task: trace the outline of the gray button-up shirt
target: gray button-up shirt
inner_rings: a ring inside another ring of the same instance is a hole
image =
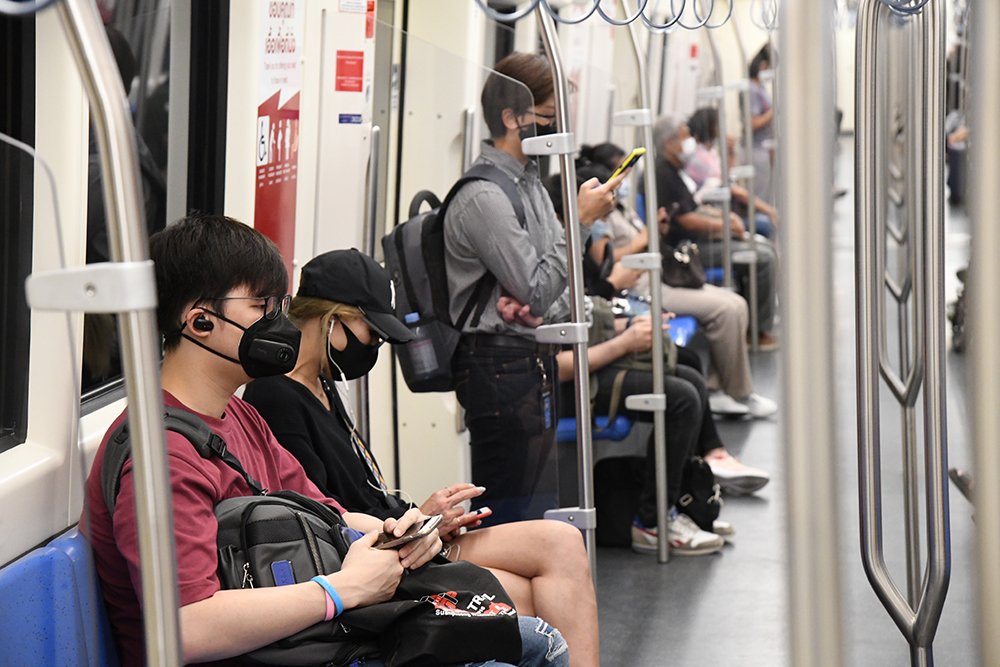
[[[521,196],[525,212],[526,228],[521,227],[511,203],[500,187],[490,181],[477,181],[465,185],[453,199],[446,212],[444,223],[447,277],[451,301],[450,310],[453,321],[457,320],[479,281],[488,271],[498,279],[491,298],[477,326],[468,321],[462,331],[495,334],[514,335],[534,339],[534,330],[519,324],[504,322],[495,306],[501,295],[510,295],[523,304],[530,304],[532,314],[549,322],[565,321],[569,313],[566,238],[547,193],[541,183],[535,161],[522,165],[517,159],[486,141],[475,164],[490,164],[496,166],[514,181]],[[582,243],[589,238],[589,227],[583,226]]]

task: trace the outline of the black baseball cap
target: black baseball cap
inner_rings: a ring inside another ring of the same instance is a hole
[[[312,259],[302,268],[298,296],[312,297],[358,307],[362,312],[362,318],[379,337],[393,344],[405,343],[413,339],[414,335],[395,315],[395,289],[389,274],[377,261],[353,248],[348,250],[336,250],[327,252]]]

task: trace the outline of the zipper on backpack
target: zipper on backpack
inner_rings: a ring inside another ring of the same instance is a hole
[[[249,562],[245,562],[243,569],[244,574],[243,576],[243,580],[241,584],[241,589],[249,588],[252,589],[254,588],[253,581],[253,577],[250,571],[250,566]]]

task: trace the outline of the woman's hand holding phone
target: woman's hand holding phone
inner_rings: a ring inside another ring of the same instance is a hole
[[[466,525],[459,520],[466,515],[465,509],[462,503],[480,495],[485,491],[485,487],[479,487],[466,483],[459,483],[450,485],[432,494],[420,507],[420,511],[428,515],[440,514],[444,517],[437,531],[444,538]]]

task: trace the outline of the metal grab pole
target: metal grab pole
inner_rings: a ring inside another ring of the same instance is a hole
[[[995,332],[1000,331],[1000,302],[997,298],[993,267],[1000,265],[1000,226],[996,225],[996,213],[1000,208],[1000,188],[996,187],[996,174],[1000,173],[1000,127],[995,121],[1000,110],[1000,78],[996,74],[996,63],[1000,61],[1000,4],[993,0],[979,0],[969,9],[975,15],[969,40],[971,88],[975,93],[970,96],[970,216],[973,224],[969,290],[970,298],[970,338],[973,429],[972,440],[976,458],[976,477],[978,625],[980,665],[1000,665],[1000,633],[995,632],[1000,623],[1000,446],[1000,416],[996,407],[1000,404],[1000,347],[996,344]]]
[[[366,197],[365,226],[363,240],[363,252],[374,258],[376,250],[379,174],[380,140],[381,131],[379,125],[373,125],[370,132],[370,140],[368,166],[368,177]],[[357,380],[357,410],[358,422],[357,426],[361,439],[367,443],[371,442],[370,404],[369,395],[369,377],[365,375]]]
[[[558,38],[553,19],[540,5],[535,11],[545,51],[552,69],[558,134],[526,139],[521,143],[525,153],[530,155],[549,154],[559,156],[568,261],[568,285],[570,293],[571,316],[570,323],[540,326],[535,332],[538,342],[555,343],[564,342],[573,344],[575,404],[577,421],[577,445],[578,449],[580,506],[571,519],[583,530],[592,576],[596,582],[596,548],[595,539],[596,513],[594,508],[592,434],[589,398],[589,367],[587,355],[587,331],[582,270],[582,246],[580,236],[575,164],[573,157],[575,146],[571,129],[567,80],[562,61]]]
[[[829,304],[833,302],[831,250],[833,155],[830,127],[833,112],[832,71],[829,54],[833,0],[786,0],[780,5],[782,52],[797,54],[785,62],[778,88],[778,105],[784,110],[778,120],[783,141],[779,145],[779,164],[795,165],[795,169],[782,169],[781,207],[787,218],[780,230],[789,275],[807,276],[811,279],[782,282],[784,311],[784,438],[787,464],[789,540],[789,616],[792,664],[796,667],[838,667],[843,664],[837,497],[835,450],[833,323]]]
[[[725,92],[721,58],[711,29],[706,28],[714,65],[716,79],[713,93],[717,100],[720,166],[722,182],[712,201],[721,205],[723,214],[722,221],[723,265],[724,272],[723,285],[727,288],[732,288],[732,261],[730,217],[731,213],[731,193],[729,177],[729,157],[726,124],[726,115]],[[705,0],[701,0],[703,11],[708,12]],[[756,265],[754,261],[751,265],[751,272],[756,272]],[[756,307],[751,307],[752,312],[756,311]]]
[[[659,314],[663,312],[661,275],[662,271],[658,217],[657,189],[654,166],[660,148],[653,144],[651,101],[646,63],[634,23],[630,23],[628,27],[637,63],[641,105],[644,111],[645,121],[642,125],[643,143],[648,155],[644,171],[646,215],[649,247],[646,253],[632,256],[633,260],[625,265],[631,268],[644,268],[649,271],[650,283],[651,311],[655,323]],[[626,400],[629,407],[640,408],[636,403],[643,403],[654,408],[654,452],[657,494],[658,548],[658,561],[664,563],[669,561],[668,519],[666,438],[663,335],[653,335],[652,340],[653,382],[653,394],[646,396],[633,396]],[[629,8],[627,0],[621,0],[627,16]]]
[[[168,667],[180,665],[180,641],[178,615],[178,595],[170,488],[163,422],[162,392],[159,381],[158,358],[160,344],[155,318],[155,307],[123,313],[119,317],[123,366],[128,398],[136,505],[147,664]],[[110,254],[114,262],[140,262],[148,259],[148,244],[140,185],[136,141],[124,88],[94,2],[86,0],[65,0],[56,6],[88,94],[101,157]]]
[[[925,323],[916,343],[923,346],[906,383],[898,387],[882,358],[878,343],[883,298],[875,295],[883,290],[885,275],[879,251],[884,243],[885,228],[879,225],[876,193],[884,189],[884,173],[873,164],[882,134],[877,130],[876,93],[884,84],[874,56],[891,9],[876,0],[862,0],[858,14],[856,146],[856,233],[859,479],[862,561],[872,587],[910,645],[912,665],[933,665],[931,647],[948,587],[950,564],[947,487],[946,428],[944,415],[943,306],[943,118],[944,2],[932,0],[919,15],[910,18],[906,26],[911,39],[919,38],[918,61],[929,60],[926,75],[918,77],[919,89],[910,93],[921,101],[919,144],[926,153],[910,161],[927,164],[915,189],[925,193],[927,205],[910,209],[922,213],[913,219],[914,232],[908,241],[917,247],[914,280],[917,292],[915,300],[915,324]],[[908,605],[888,573],[884,563],[881,520],[880,447],[878,392],[880,371],[903,405],[915,399],[920,383],[917,368],[922,360],[925,379],[923,383],[928,559],[917,606]],[[907,122],[914,126],[919,119],[910,117]],[[914,200],[916,192],[909,192],[908,199]]]
[[[750,236],[750,249],[756,259],[756,217],[755,172],[753,162],[753,138],[751,96],[751,85],[749,64],[739,28],[736,21],[731,21],[742,63],[747,69],[747,79],[741,84],[743,125],[744,155],[745,165],[741,168],[745,174],[748,197],[747,206],[748,214],[747,223]],[[753,264],[749,273],[749,294],[751,349],[755,352],[759,351],[758,277],[755,264]],[[728,139],[721,135],[718,140],[726,142],[728,149]]]

